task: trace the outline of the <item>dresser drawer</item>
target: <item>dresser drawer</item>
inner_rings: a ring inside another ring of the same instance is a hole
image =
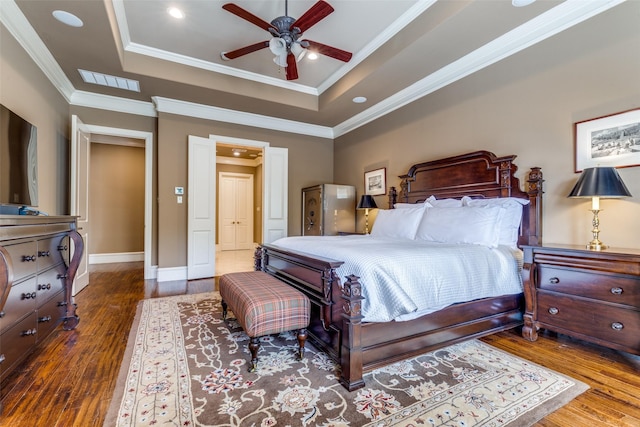
[[[23,278],[36,273],[37,269],[37,245],[35,241],[14,244],[3,246],[8,251],[12,265],[13,271],[13,282],[19,281]]]
[[[586,297],[640,308],[640,278],[620,275],[613,275],[589,271],[543,265],[538,265],[537,269],[538,279],[538,285],[540,289]]]
[[[69,245],[68,238],[64,235],[59,235],[49,238],[39,240],[37,244],[38,268],[40,270],[44,270],[62,262],[68,262]]]
[[[549,326],[576,333],[603,341],[634,349],[640,352],[640,311],[570,296],[542,291],[538,291],[538,321],[544,324],[543,327]]]
[[[64,300],[64,292],[61,291],[54,295],[53,294],[51,299],[37,309],[37,326],[38,332],[37,336],[39,341],[47,337],[52,330],[59,324],[65,312],[65,306],[60,305]]]
[[[2,342],[2,349],[0,358],[4,357],[1,367],[1,371],[0,380],[4,379],[14,365],[27,355],[36,343],[37,330],[36,315],[34,311],[30,315],[12,327],[3,332],[0,336],[0,342]]]
[[[36,307],[36,277],[33,277],[17,284],[12,287],[5,305],[3,311],[2,323],[0,325],[1,331],[11,326],[14,322],[18,320],[26,314],[34,311]]]
[[[55,267],[38,274],[37,279],[36,291],[37,293],[37,304],[41,305],[59,292],[64,289],[64,279],[65,269],[64,264],[59,264]]]

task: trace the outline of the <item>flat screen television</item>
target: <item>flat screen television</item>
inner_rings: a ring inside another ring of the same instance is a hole
[[[16,205],[34,207],[38,205],[37,151],[37,128],[33,125],[4,106],[0,104],[0,205]]]

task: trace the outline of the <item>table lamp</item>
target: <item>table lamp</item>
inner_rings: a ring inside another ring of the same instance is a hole
[[[357,206],[357,209],[365,209],[365,234],[369,234],[368,223],[368,219],[369,209],[376,209],[377,206],[374,199],[371,195],[362,195],[360,200]]]
[[[596,250],[602,250],[608,248],[599,239],[599,221],[598,214],[600,211],[599,198],[611,198],[630,197],[632,196],[614,167],[594,167],[584,169],[579,179],[568,197],[577,198],[592,198],[592,206],[591,211],[593,212],[592,229],[593,240],[586,245],[587,249]]]

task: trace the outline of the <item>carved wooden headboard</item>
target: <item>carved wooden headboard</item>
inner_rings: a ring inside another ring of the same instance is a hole
[[[487,151],[478,151],[470,153],[413,165],[405,175],[401,175],[400,191],[392,186],[389,195],[390,209],[398,202],[405,203],[421,203],[433,194],[437,198],[460,198],[464,196],[475,198],[494,198],[513,197],[527,199],[530,203],[524,207],[518,245],[542,245],[542,173],[539,167],[532,168],[527,177],[527,190],[521,190],[519,180],[514,176],[518,168],[513,162],[517,155],[498,157]]]

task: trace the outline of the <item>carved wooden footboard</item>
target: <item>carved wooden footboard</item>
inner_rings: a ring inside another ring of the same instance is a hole
[[[522,294],[488,298],[457,304],[407,322],[388,322],[380,323],[362,322],[361,308],[362,300],[362,285],[357,276],[337,277],[336,270],[344,262],[287,250],[271,244],[264,244],[257,248],[255,255],[255,267],[272,275],[305,293],[311,301],[311,322],[308,329],[310,340],[341,365],[340,382],[350,391],[364,386],[363,374],[384,365],[458,342],[522,325],[524,303]],[[542,175],[538,167],[528,174],[528,192],[520,191],[518,179],[513,176],[517,168],[512,162],[515,156],[497,158],[493,153],[482,151],[412,166],[407,175],[402,176],[401,191],[398,195],[392,187],[390,202],[419,203],[434,193],[437,197],[524,197],[530,202],[524,210],[519,244],[539,245],[541,241]]]

